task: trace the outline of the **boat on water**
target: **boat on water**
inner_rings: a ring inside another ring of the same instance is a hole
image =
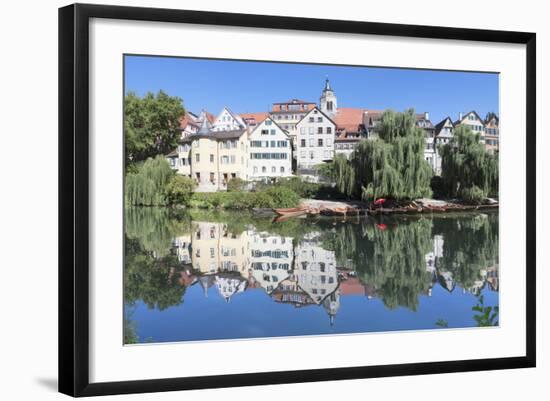
[[[297,207],[293,208],[283,208],[273,209],[273,210],[277,215],[282,216],[295,216],[307,213],[307,208],[301,207]]]

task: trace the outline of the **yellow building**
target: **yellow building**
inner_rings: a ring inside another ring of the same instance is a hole
[[[203,119],[199,131],[182,139],[180,144],[175,151],[166,156],[177,173],[194,179],[197,184],[196,192],[212,192],[227,189],[227,184],[230,179],[237,178],[248,180],[248,128],[244,127],[239,129],[228,131],[220,130],[214,131],[208,119]]]
[[[193,222],[193,229],[191,241],[191,259],[194,270],[203,274],[214,274],[222,272],[230,272],[237,273],[248,279],[249,253],[249,245],[248,236],[246,231],[238,235],[228,231],[227,224],[223,223],[207,222]]]
[[[462,125],[469,127],[472,132],[479,135],[481,143],[485,143],[485,126],[484,122],[475,111],[471,111],[463,115],[464,114],[460,113],[458,120],[453,123],[454,127],[455,128]]]

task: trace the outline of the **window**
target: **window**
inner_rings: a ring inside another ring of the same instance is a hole
[[[319,122],[323,122],[323,117],[319,116],[321,117],[318,117],[317,121]]]
[[[309,127],[309,132],[310,136],[312,134],[314,134],[314,127]]]
[[[210,257],[213,258],[215,257],[215,248],[210,248]]]
[[[276,134],[276,130],[275,129],[271,129],[271,135],[275,135]]]
[[[265,173],[266,172],[266,168],[264,165],[262,168],[262,173]]]
[[[309,146],[311,147],[315,146],[314,143],[314,139],[310,139],[309,142]]]
[[[265,125],[272,125],[272,121],[268,119],[265,121]]]
[[[230,158],[230,162],[231,164],[235,164],[236,160],[236,156],[235,155],[231,155]]]
[[[326,132],[327,134],[331,134],[332,132],[332,127],[326,127]]]
[[[306,153],[305,151],[301,151],[300,154],[300,158],[304,159],[305,157],[306,159]]]
[[[303,147],[306,147],[306,141],[305,139],[301,139],[301,145],[299,146]]]
[[[210,162],[213,163],[214,161],[214,155],[212,154],[210,154]]]
[[[330,101],[328,102],[327,103],[327,110],[332,111],[333,109],[333,103],[334,102]]]
[[[330,139],[326,139],[326,146],[331,147],[332,145],[332,139],[328,138]]]
[[[282,165],[280,168],[280,172],[283,173],[285,172],[285,169]]]
[[[261,135],[267,135],[269,134],[269,130],[265,129],[264,129],[262,130],[261,131]]]
[[[302,135],[306,133],[305,127],[300,127],[300,134],[302,134]]]
[[[255,175],[258,171],[258,168],[259,167],[255,166],[253,168],[253,172]]]
[[[309,117],[309,122],[314,122],[314,117]]]
[[[274,165],[272,168],[272,173],[276,173],[276,168]]]
[[[314,159],[315,157],[314,152],[310,152],[310,159]]]
[[[318,146],[321,147],[323,146],[323,139],[318,139]]]
[[[318,127],[318,134],[322,134],[323,132],[323,127]]]
[[[195,157],[196,162],[200,162],[200,155],[201,154],[197,153],[196,152]]]
[[[324,159],[330,159],[330,152],[325,150],[323,154]]]
[[[272,148],[276,147],[276,141],[271,141],[271,146]]]

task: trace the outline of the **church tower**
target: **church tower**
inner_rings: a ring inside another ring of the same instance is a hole
[[[325,86],[323,90],[322,94],[320,98],[320,105],[321,111],[329,116],[329,117],[333,118],[337,111],[337,99],[335,94],[331,87],[328,77],[325,82]]]

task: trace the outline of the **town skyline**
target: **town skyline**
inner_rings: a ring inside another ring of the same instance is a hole
[[[499,90],[498,73],[488,73],[349,66],[201,59],[147,56],[125,56],[125,94],[131,91],[141,96],[148,92],[164,91],[173,96],[181,97],[187,110],[198,114],[203,109],[215,114],[227,106],[237,114],[269,111],[273,103],[286,101],[293,98],[314,102],[319,102],[319,87],[328,76],[335,92],[341,100],[340,107],[360,107],[380,110],[391,109],[400,111],[413,107],[417,113],[429,112],[433,122],[437,122],[448,116],[455,120],[459,114],[475,110],[483,117],[489,112],[499,113]]]

